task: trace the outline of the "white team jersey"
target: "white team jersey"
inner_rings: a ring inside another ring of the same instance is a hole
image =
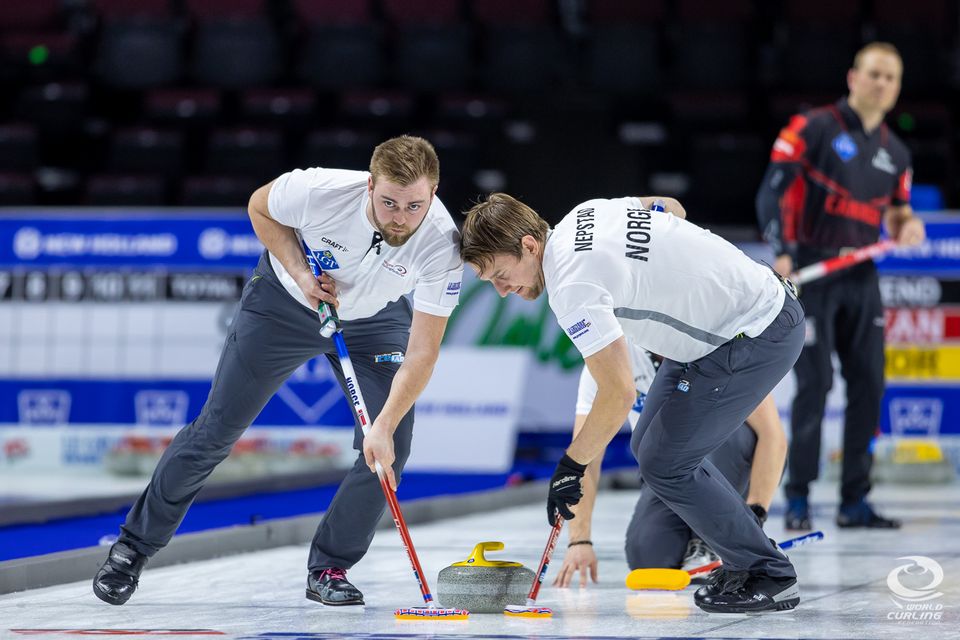
[[[656,370],[649,353],[633,344],[628,342],[632,371],[637,398],[628,416],[628,424],[632,430],[635,426],[650,388],[656,374]],[[587,415],[591,410],[597,391],[597,384],[585,365],[581,372],[578,389],[576,408],[576,415]]]
[[[317,168],[288,172],[275,180],[269,192],[268,207],[272,219],[298,231],[323,269],[337,282],[340,318],[350,320],[371,317],[391,302],[414,290],[413,309],[437,316],[450,316],[458,301],[462,276],[462,265],[458,249],[458,232],[450,215],[439,199],[435,198],[420,227],[404,245],[394,248],[382,241],[379,251],[371,246],[375,228],[366,216],[368,172]],[[309,306],[301,290],[276,257],[270,254],[271,263],[285,289],[304,306]]]
[[[785,290],[770,268],[753,261],[732,244],[691,223],[665,212],[651,212],[643,207],[639,198],[586,201],[565,216],[548,238],[544,254],[543,269],[550,305],[560,325],[585,357],[592,355],[623,335],[638,346],[680,363],[698,360],[740,333],[754,338],[770,325],[783,306]]]

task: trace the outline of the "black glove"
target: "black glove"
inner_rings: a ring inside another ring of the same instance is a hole
[[[765,508],[758,504],[751,504],[747,506],[753,513],[757,519],[762,529],[767,519],[767,512]]]
[[[555,471],[550,481],[547,505],[548,521],[551,526],[555,525],[557,512],[566,520],[571,520],[574,516],[567,505],[576,505],[582,496],[581,482],[587,466],[578,463],[565,454],[559,462]]]

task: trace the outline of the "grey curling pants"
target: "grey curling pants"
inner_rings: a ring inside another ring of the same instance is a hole
[[[150,482],[128,514],[119,539],[150,557],[169,542],[210,473],[224,458],[274,393],[299,366],[321,354],[326,355],[343,390],[344,380],[332,339],[320,337],[318,316],[289,295],[275,275],[265,252],[250,280],[245,285],[238,310],[231,324],[206,403],[197,418],[180,430],[159,461]],[[310,571],[330,567],[350,568],[365,555],[386,505],[377,475],[368,469],[361,452],[337,491],[318,527],[311,546],[308,565]],[[374,361],[374,355],[406,351],[412,315],[409,303],[401,298],[370,318],[344,322],[344,335],[367,407],[374,420],[383,407],[399,364]],[[401,420],[394,437],[396,460],[393,466],[398,479],[411,448],[413,409]],[[354,448],[362,451],[362,431],[355,425]]]
[[[643,486],[626,533],[625,547],[627,562],[630,569],[661,567],[681,568],[689,539],[694,536],[703,538],[691,530],[683,520],[660,500],[649,487]],[[751,470],[757,439],[755,432],[745,423],[720,447],[707,457],[741,496],[744,500],[748,494]]]
[[[631,443],[644,483],[662,503],[690,526],[722,559],[726,568],[775,577],[796,577],[793,566],[766,536],[742,498],[707,456],[728,440],[760,402],[789,371],[799,356],[804,336],[803,311],[799,302],[788,293],[780,313],[760,336],[734,338],[698,360],[685,364],[664,360],[652,385]]]

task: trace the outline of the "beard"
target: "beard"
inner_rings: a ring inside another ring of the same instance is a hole
[[[520,293],[520,297],[526,300],[531,301],[536,300],[542,293],[544,289],[544,283],[542,273],[541,273],[536,283],[529,285],[523,287]]]
[[[390,225],[382,225],[374,215],[374,223],[387,245],[393,247],[399,247],[405,244],[414,234],[418,230],[420,225],[412,229],[405,227],[401,228]]]

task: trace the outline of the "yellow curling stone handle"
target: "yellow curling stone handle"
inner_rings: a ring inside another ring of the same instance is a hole
[[[477,544],[468,559],[450,565],[456,567],[522,567],[522,563],[509,561],[494,561],[488,560],[485,556],[485,551],[498,551],[504,549],[504,543],[499,541],[485,541]]]

